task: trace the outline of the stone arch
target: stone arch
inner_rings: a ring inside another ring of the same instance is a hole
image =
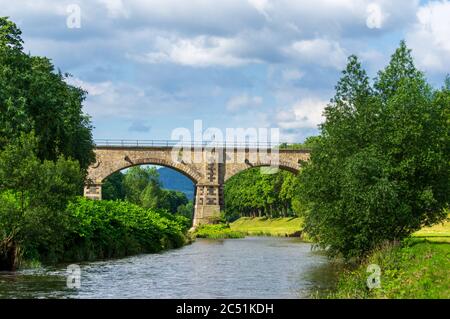
[[[191,168],[186,165],[181,163],[177,163],[163,159],[157,158],[138,158],[140,159],[135,159],[132,163],[128,163],[128,161],[126,165],[121,165],[112,170],[103,176],[100,176],[100,182],[102,182],[108,177],[114,173],[127,168],[135,166],[144,165],[157,165],[167,167],[172,169],[182,174],[190,179],[195,186],[202,177],[195,169]]]
[[[226,174],[224,179],[224,183],[232,177],[248,169],[260,167],[267,167],[271,166],[271,163],[257,162],[256,163],[252,163],[241,165],[232,170],[232,172]],[[285,161],[279,161],[278,168],[288,171],[293,172],[291,173],[296,174],[298,173],[300,168],[298,164],[293,163]]]

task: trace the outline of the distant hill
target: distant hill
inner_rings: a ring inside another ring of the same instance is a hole
[[[194,196],[194,185],[192,181],[188,178],[182,174],[172,169],[165,167],[159,167],[158,171],[160,178],[159,178],[163,188],[171,190],[181,191],[181,192],[185,193],[189,200],[192,200]]]

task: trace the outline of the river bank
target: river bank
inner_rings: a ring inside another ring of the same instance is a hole
[[[400,243],[385,245],[358,262],[345,264],[340,260],[331,260],[327,275],[330,279],[328,290],[316,291],[313,296],[320,298],[450,298],[450,221],[430,227],[426,227],[415,233],[409,238]],[[305,236],[301,231],[303,221],[299,218],[282,218],[272,219],[243,217],[230,224],[208,225],[200,228],[200,237],[213,238],[240,238],[248,236],[264,236],[287,237],[302,234],[302,241]],[[366,268],[373,263],[381,268],[380,287],[371,290],[367,289],[367,279],[369,275]]]
[[[286,237],[299,237],[303,239],[307,239],[305,235],[302,231],[303,222],[301,218],[295,217],[276,218],[256,217],[242,217],[229,224],[208,225],[204,225],[198,228],[194,233],[196,237],[203,238],[209,238],[213,239],[218,238],[241,238],[247,236],[263,236]]]
[[[145,209],[137,205],[123,201],[94,201],[81,197],[69,202],[65,212],[60,214],[66,219],[58,225],[58,235],[57,240],[50,242],[38,237],[37,239],[46,243],[40,245],[29,243],[15,243],[22,253],[13,255],[14,260],[7,264],[11,259],[7,249],[0,249],[0,270],[15,270],[21,268],[39,267],[41,264],[52,265],[64,262],[80,262],[118,258],[145,253],[154,253],[183,246],[192,240],[188,235],[187,231],[191,222],[185,217],[151,209]],[[56,230],[56,226],[50,225]]]
[[[336,287],[325,297],[330,298],[408,298],[432,299],[441,298],[446,299],[450,298],[450,220],[442,224],[438,224],[432,227],[427,227],[417,232],[403,242],[395,245],[387,245],[373,252],[357,266],[346,265],[338,276]],[[367,267],[373,263],[379,266],[381,271],[379,288],[369,290],[366,285],[367,277],[371,274],[367,272]]]

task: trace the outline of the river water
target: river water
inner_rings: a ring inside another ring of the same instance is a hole
[[[333,278],[332,271],[325,256],[311,249],[311,244],[302,242],[295,238],[263,237],[248,237],[241,239],[216,240],[198,239],[193,243],[184,247],[155,254],[146,254],[119,259],[94,262],[80,263],[81,271],[81,288],[66,288],[67,265],[24,270],[13,273],[9,272],[0,272],[0,298],[309,298],[313,291],[327,289]]]

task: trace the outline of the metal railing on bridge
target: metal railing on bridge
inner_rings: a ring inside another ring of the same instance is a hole
[[[127,147],[197,147],[236,148],[259,149],[272,149],[295,150],[303,150],[308,151],[309,149],[299,144],[282,143],[260,142],[256,141],[241,142],[237,141],[233,142],[229,141],[190,141],[168,140],[144,140],[122,139],[94,139],[95,146]]]

